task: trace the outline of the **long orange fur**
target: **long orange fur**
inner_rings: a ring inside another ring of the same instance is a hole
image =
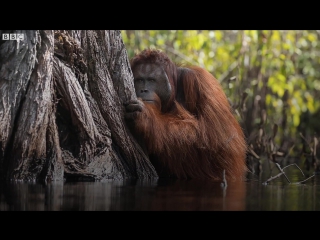
[[[222,180],[224,169],[227,180],[240,180],[244,178],[246,171],[246,144],[243,132],[238,122],[234,116],[226,96],[219,82],[205,69],[195,66],[179,67],[170,60],[163,52],[156,50],[146,50],[134,57],[131,61],[132,68],[141,63],[157,63],[165,69],[173,90],[172,96],[166,106],[161,106],[161,101],[156,105],[145,103],[145,107],[138,116],[135,126],[135,130],[143,139],[149,154],[155,158],[160,170],[169,176],[179,178],[192,178]],[[185,99],[179,103],[175,97],[182,91]]]

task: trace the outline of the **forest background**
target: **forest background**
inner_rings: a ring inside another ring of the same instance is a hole
[[[320,130],[320,41],[320,30],[314,30],[162,30],[123,30],[121,32],[129,57],[146,48],[157,48],[166,52],[174,62],[201,66],[205,68],[218,79],[231,103],[246,135],[249,147],[248,164],[253,171],[259,171],[261,163],[265,159],[285,165],[293,161],[308,169],[313,168],[319,172],[319,154],[317,153]]]

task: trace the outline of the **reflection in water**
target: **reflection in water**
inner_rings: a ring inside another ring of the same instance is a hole
[[[231,183],[225,188],[221,187],[219,182],[192,180],[162,180],[146,181],[137,180],[125,181],[95,182],[55,183],[46,185],[21,183],[11,183],[1,188],[0,211],[53,211],[70,210],[91,211],[104,210],[127,211],[154,211],[177,210],[190,211],[213,210],[245,210],[245,182]]]
[[[247,185],[246,208],[247,210],[251,210],[276,211],[314,211],[312,210],[320,211],[320,180],[317,176],[317,179],[313,182],[306,184],[297,185],[293,184],[281,184],[262,186],[257,187],[257,185],[255,184],[251,186]]]
[[[320,210],[320,175],[303,184],[297,185],[288,183],[283,177],[273,181],[267,186],[261,183],[270,176],[266,175],[260,179],[250,180],[246,182],[228,183],[227,189],[220,186],[220,182],[216,182],[200,180],[169,180],[163,179],[146,181],[138,180],[133,180],[102,182],[79,182],[53,183],[45,185],[37,184],[20,183],[0,184],[0,211],[283,211]],[[294,182],[303,180],[299,171],[293,168],[288,176]]]

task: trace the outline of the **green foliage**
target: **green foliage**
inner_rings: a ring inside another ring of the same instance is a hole
[[[319,42],[320,32],[313,30],[230,30],[223,31],[217,30],[124,30],[122,34],[130,59],[135,53],[147,48],[159,48],[166,52],[175,62],[198,65],[204,67],[220,81],[227,95],[242,114],[242,119],[249,135],[257,130],[262,121],[260,112],[264,109],[267,115],[265,127],[265,133],[274,124],[279,125],[280,134],[274,141],[279,145],[283,144],[285,140],[299,138],[299,131],[308,136],[312,136],[313,132],[318,130],[320,124],[315,124],[314,119],[302,118],[307,114],[312,118],[319,115],[320,109],[320,46]],[[246,109],[239,105],[244,93],[248,94],[246,101]],[[259,105],[255,105],[256,99],[260,101]]]

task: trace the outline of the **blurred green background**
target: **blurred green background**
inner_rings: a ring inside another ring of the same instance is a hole
[[[317,165],[317,145],[320,132],[320,41],[320,30],[122,30],[122,36],[130,59],[136,53],[146,48],[154,48],[161,49],[167,53],[173,61],[201,66],[205,68],[215,76],[221,84],[232,104],[245,132],[251,151],[248,158],[256,159],[263,155],[276,162],[291,157],[297,158],[308,167]]]

